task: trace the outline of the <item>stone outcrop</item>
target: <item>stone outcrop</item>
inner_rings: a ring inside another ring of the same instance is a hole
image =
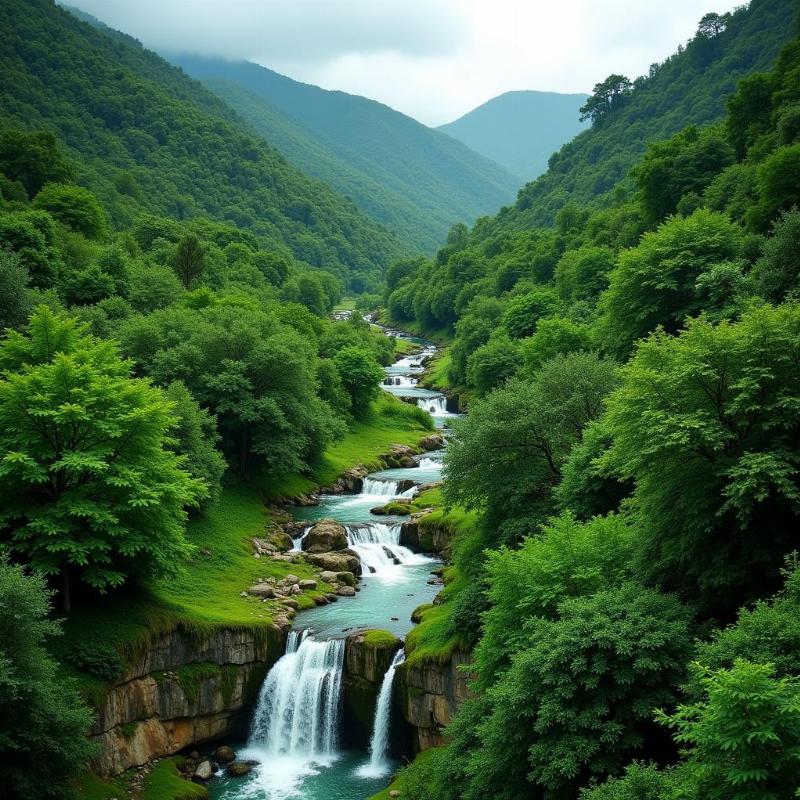
[[[350,743],[364,745],[368,743],[372,730],[377,699],[384,676],[390,665],[395,654],[403,645],[403,641],[384,631],[362,631],[350,634],[346,639],[343,678],[344,709],[346,717],[344,726],[350,738]]]
[[[419,445],[424,451],[428,452],[440,450],[444,447],[444,438],[442,434],[432,433],[420,440]]]
[[[313,525],[303,538],[301,545],[304,552],[309,553],[326,553],[332,551],[338,551],[346,549],[348,545],[346,529],[339,523],[331,519],[323,519]]]
[[[428,519],[429,515],[428,510],[413,515],[401,525],[400,544],[419,552],[437,553],[447,560],[451,558],[451,545],[454,532],[450,525],[445,522],[437,522]]]
[[[100,775],[111,776],[161,757],[171,755],[187,747],[225,737],[242,735],[246,729],[250,710],[268,669],[284,651],[286,633],[273,625],[257,629],[217,628],[204,637],[196,637],[178,629],[155,638],[128,667],[122,678],[108,690],[100,705],[89,737],[100,746],[92,766]]]
[[[443,729],[453,718],[458,708],[470,695],[468,688],[469,672],[464,670],[471,662],[471,655],[455,650],[446,662],[439,662],[432,659],[400,664],[397,669],[396,684],[403,716],[412,729],[412,742],[415,752],[444,744]]]
[[[361,564],[357,554],[348,549],[335,552],[321,553],[305,553],[305,559],[306,561],[324,571],[341,572],[350,572],[356,575],[361,575]]]

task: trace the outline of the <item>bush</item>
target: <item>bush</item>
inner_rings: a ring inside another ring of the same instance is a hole
[[[121,659],[116,649],[109,644],[98,642],[85,641],[74,644],[65,657],[68,662],[77,668],[105,682],[113,682],[122,674],[124,667]]]

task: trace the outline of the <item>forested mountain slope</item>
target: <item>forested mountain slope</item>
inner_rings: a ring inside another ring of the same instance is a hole
[[[461,219],[472,221],[483,214],[494,213],[514,196],[520,181],[508,171],[450,137],[380,103],[338,91],[329,91],[293,80],[256,64],[180,55],[170,57],[172,61],[203,82],[229,104],[264,137],[304,171],[329,183],[334,189],[351,197],[361,209],[396,232],[405,240],[432,252],[454,222]]]
[[[438,128],[477,152],[497,162],[525,181],[532,180],[546,171],[549,156],[585,128],[585,123],[579,122],[579,109],[587,99],[588,95],[533,91],[511,91],[495,97],[456,120]]]
[[[514,206],[502,212],[489,227],[493,230],[504,228],[519,229],[532,225],[551,224],[560,208],[568,204],[603,204],[609,200],[608,195],[626,175],[650,142],[669,137],[688,124],[704,124],[723,117],[727,97],[734,91],[738,80],[749,73],[768,69],[782,46],[792,35],[793,27],[786,21],[794,18],[798,7],[796,0],[753,0],[732,14],[725,30],[713,37],[698,35],[663,63],[651,65],[649,74],[633,81],[632,90],[611,112],[562,148],[550,161],[548,172],[522,189]]]
[[[80,179],[100,197],[114,225],[125,228],[141,210],[187,218],[202,214],[230,222],[255,234],[283,254],[332,272],[358,290],[375,281],[387,263],[403,251],[395,236],[361,214],[353,203],[304,175],[240,123],[231,110],[191,79],[128,37],[106,34],[79,20],[48,0],[9,0],[0,6],[0,67],[4,77],[0,91],[0,126],[51,130],[66,142]]]

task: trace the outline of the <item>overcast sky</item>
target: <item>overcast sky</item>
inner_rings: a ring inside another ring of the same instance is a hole
[[[650,64],[668,56],[694,33],[699,18],[708,11],[725,12],[742,3],[725,0],[548,0],[218,0],[66,0],[114,27],[134,36],[151,48],[252,60],[302,81],[374,98],[433,126],[449,122],[498,94],[519,88],[582,93],[614,71],[633,77],[646,72]]]

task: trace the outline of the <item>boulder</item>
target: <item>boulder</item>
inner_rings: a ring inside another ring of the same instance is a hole
[[[419,441],[419,445],[422,449],[428,452],[442,449],[444,445],[444,437],[440,434],[429,434]]]
[[[317,581],[310,579],[306,579],[304,580],[300,580],[299,583],[300,588],[304,591],[313,590],[317,588]]]
[[[252,586],[248,589],[248,594],[263,599],[271,599],[275,597],[275,588],[271,584],[265,583],[259,583]]]
[[[251,773],[252,768],[247,762],[237,761],[227,766],[226,774],[232,777],[241,777]]]
[[[300,580],[299,577],[293,574],[288,574],[283,578],[283,582],[289,585],[298,584]]]
[[[336,574],[336,580],[348,586],[355,586],[357,581],[355,575],[351,572],[347,571],[343,571]]]
[[[344,586],[337,590],[337,595],[344,597],[352,597],[356,595],[356,589],[351,586]]]
[[[220,746],[213,752],[213,760],[221,764],[228,764],[234,761],[236,757],[233,749],[228,746]]]
[[[325,571],[331,571],[336,573],[344,571],[351,572],[356,575],[361,575],[361,565],[358,556],[350,551],[340,551],[338,552],[316,553],[308,553],[305,558],[309,563]]]
[[[291,598],[286,598],[281,601],[282,605],[286,607],[295,611],[300,611],[300,605],[298,601]]]
[[[210,760],[204,759],[197,767],[194,773],[194,777],[204,781],[210,780],[214,773],[214,769]]]
[[[327,583],[332,583],[337,581],[337,572],[326,570],[321,572],[320,577],[319,575],[321,581]]]
[[[282,552],[286,552],[293,549],[293,543],[292,536],[287,532],[279,528],[272,529],[268,536],[268,543],[275,549]]]
[[[307,553],[324,553],[343,550],[348,546],[346,530],[342,525],[331,519],[325,519],[315,524],[302,540],[302,548]]]
[[[251,542],[254,555],[259,557],[263,555],[274,555],[278,550],[272,543],[265,539],[254,537]]]
[[[329,601],[326,596],[319,595],[319,596],[314,597],[314,601],[315,605],[320,606],[329,604]]]

